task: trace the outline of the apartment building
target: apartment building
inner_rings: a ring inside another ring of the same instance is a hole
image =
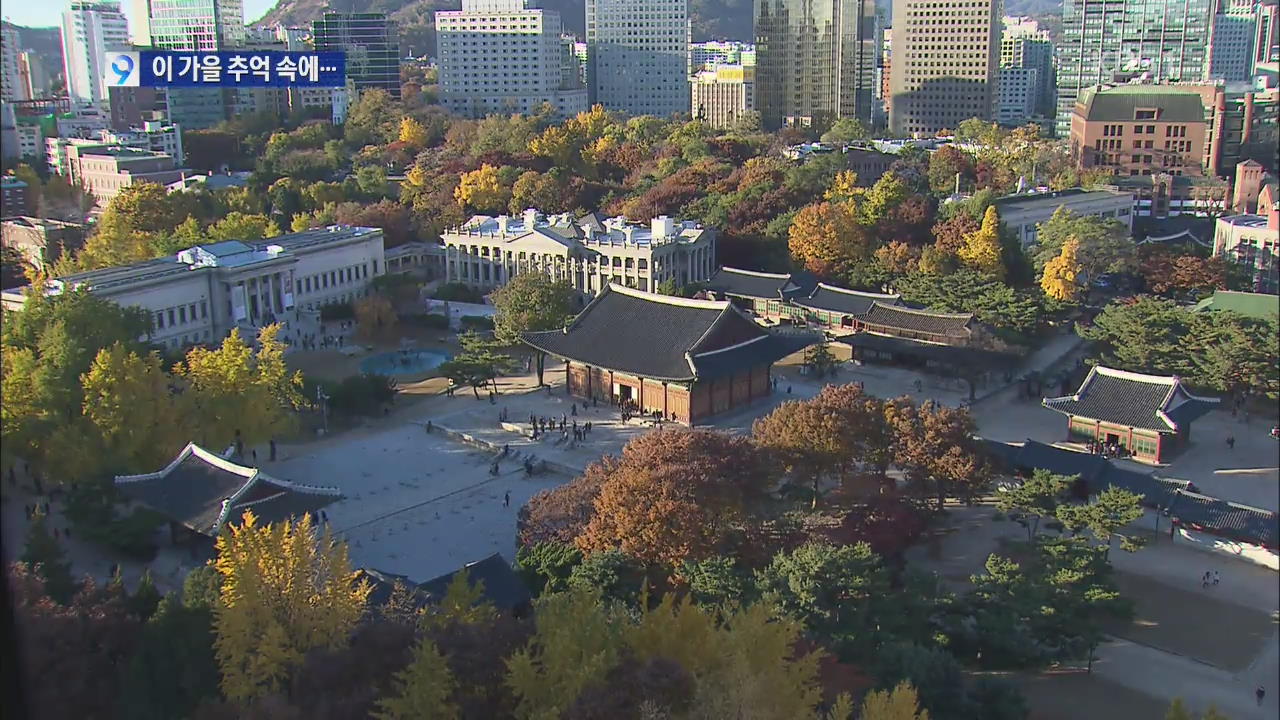
[[[1001,4],[996,0],[895,0],[893,7],[894,24],[889,125],[892,132],[916,136],[932,136],[944,129],[954,129],[963,121],[975,117],[990,120],[994,115],[1001,45]]]
[[[742,120],[755,111],[755,66],[720,64],[711,69],[696,72],[690,79],[691,95],[691,112],[694,117],[716,128],[727,129]]]
[[[690,93],[688,88],[690,35],[689,0],[586,0],[586,25],[590,103],[603,105],[606,109],[636,115],[669,116],[674,113],[688,113],[690,108]]]
[[[462,283],[484,289],[500,287],[512,277],[525,272],[539,272],[569,283],[583,295],[596,295],[610,282],[652,292],[669,280],[679,285],[707,280],[715,271],[716,231],[692,221],[678,221],[665,216],[654,218],[649,225],[632,224],[622,217],[606,218],[594,213],[575,219],[570,213],[547,216],[532,208],[517,217],[477,215],[461,226],[447,230],[441,235],[445,248],[446,281]]]
[[[466,117],[480,118],[492,113],[536,113],[545,105],[550,105],[561,119],[588,110],[588,95],[571,42],[565,42],[560,14],[556,11],[537,9],[525,0],[464,0],[461,11],[438,11],[435,16],[440,77],[441,103],[453,113]]]
[[[127,19],[116,2],[101,2],[90,0],[74,0],[62,15],[62,45],[67,92],[73,100],[93,104],[106,103],[108,94],[106,77],[105,55],[109,52],[130,50]]]

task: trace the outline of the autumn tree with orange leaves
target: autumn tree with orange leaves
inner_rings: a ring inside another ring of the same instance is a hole
[[[967,410],[943,405],[930,401],[917,405],[913,399],[905,396],[886,402],[884,417],[891,442],[893,464],[904,471],[909,483],[924,491],[931,490],[936,497],[938,510],[942,510],[946,497],[972,498],[990,480],[991,470],[976,434],[976,424]]]
[[[830,277],[842,275],[854,266],[870,260],[873,246],[873,237],[869,228],[859,223],[851,206],[843,203],[821,202],[804,207],[796,215],[790,228],[788,244],[791,254],[801,262],[806,269],[824,277]]]
[[[594,513],[576,543],[585,553],[616,549],[635,558],[674,567],[686,560],[701,560],[719,551],[733,526],[745,516],[748,506],[763,494],[771,474],[748,438],[706,430],[663,429],[633,439],[624,449],[620,460],[604,480],[594,503]]]

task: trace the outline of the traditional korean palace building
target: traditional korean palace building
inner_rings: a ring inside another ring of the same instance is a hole
[[[1155,376],[1096,366],[1091,370],[1074,395],[1043,399],[1043,406],[1068,416],[1068,432],[1070,440],[1087,443],[1096,441],[1105,444],[1117,444],[1129,451],[1135,459],[1156,463],[1163,463],[1174,453],[1190,442],[1190,426],[1193,421],[1216,407],[1218,400],[1191,395],[1176,376]]]
[[[525,333],[524,342],[535,349],[566,360],[568,393],[577,397],[631,405],[644,413],[660,413],[663,417],[690,425],[749,403],[772,393],[770,370],[774,362],[819,340],[816,334],[796,330],[769,332],[728,301],[693,300],[650,293],[610,284],[563,330]]]
[[[115,485],[124,496],[156,511],[170,519],[171,539],[214,538],[228,523],[239,524],[245,511],[251,510],[262,525],[316,513],[343,497],[338,489],[304,485],[272,477],[255,468],[241,465],[190,442],[168,466],[156,472],[115,477]]]

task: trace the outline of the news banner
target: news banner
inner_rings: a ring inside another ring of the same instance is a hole
[[[345,84],[345,57],[343,52],[275,51],[216,51],[198,52],[155,50],[106,53],[105,74],[109,87],[341,87]]]

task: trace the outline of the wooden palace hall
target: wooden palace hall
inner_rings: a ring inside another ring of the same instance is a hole
[[[774,362],[822,339],[815,333],[796,330],[767,331],[728,301],[694,300],[651,293],[610,284],[562,330],[524,333],[523,339],[531,348],[565,360],[569,395],[634,407],[639,411],[690,425],[749,403],[772,393],[771,367]]]

